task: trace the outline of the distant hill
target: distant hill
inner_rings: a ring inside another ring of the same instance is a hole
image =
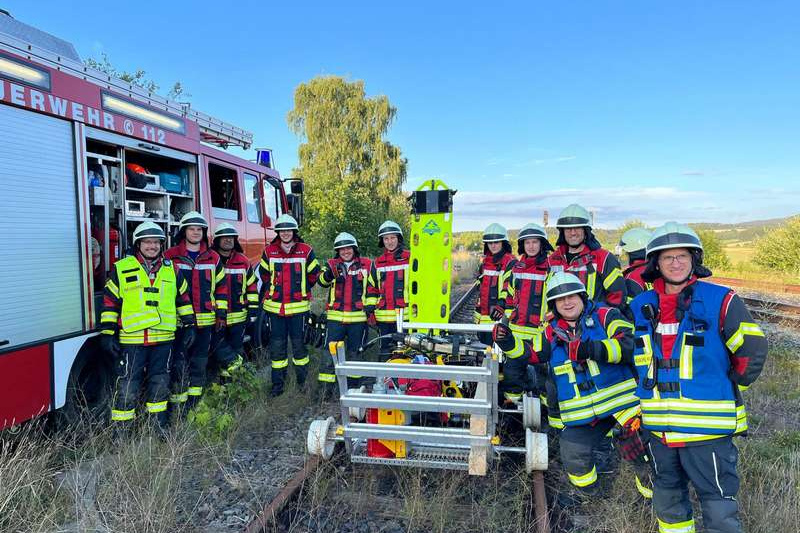
[[[690,225],[697,230],[709,230],[715,232],[724,243],[745,243],[753,241],[771,229],[781,225],[790,217],[749,221],[734,223],[698,223]],[[469,250],[481,250],[480,242],[481,238],[481,231],[454,232],[454,244],[457,249],[460,245]],[[619,241],[620,235],[619,229],[598,229],[593,232],[603,245],[612,250]],[[548,227],[547,231],[551,241],[556,242],[557,230],[553,227]],[[508,231],[512,241],[516,238],[518,230],[514,229]]]

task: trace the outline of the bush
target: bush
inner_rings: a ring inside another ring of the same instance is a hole
[[[730,260],[723,250],[721,241],[714,231],[710,230],[701,230],[697,232],[703,245],[704,253],[703,264],[713,270],[716,269],[730,269],[732,265]]]
[[[765,268],[793,274],[797,274],[800,270],[800,215],[789,219],[782,225],[770,231],[756,241],[753,262]]]

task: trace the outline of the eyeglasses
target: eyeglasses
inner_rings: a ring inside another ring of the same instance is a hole
[[[682,253],[684,254],[672,255],[661,255],[659,258],[659,263],[670,265],[677,261],[680,264],[684,264],[688,263],[691,259],[691,254]]]

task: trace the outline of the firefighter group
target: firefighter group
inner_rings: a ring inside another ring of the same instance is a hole
[[[733,290],[702,280],[712,274],[703,263],[703,244],[691,227],[671,221],[651,231],[636,227],[622,234],[620,245],[627,256],[627,269],[594,238],[589,211],[574,203],[563,210],[557,219],[558,239],[553,248],[543,227],[533,223],[521,227],[516,240],[516,255],[505,227],[493,222],[483,233],[483,257],[476,282],[480,286],[475,322],[495,325],[480,339],[504,351],[502,394],[505,402],[519,402],[524,394],[540,395],[572,489],[560,503],[567,507],[602,496],[602,469],[594,462],[610,437],[621,457],[632,465],[637,491],[653,504],[660,533],[695,532],[688,484],[695,486],[707,532],[739,532],[737,450],[732,438],[748,431],[742,392],[759,376],[767,354],[767,338]],[[118,377],[111,414],[116,436],[125,436],[134,422],[141,386],[145,386],[145,412],[160,431],[198,402],[206,385],[210,352],[222,380],[231,377],[243,363],[245,326],[259,314],[268,321],[272,395],[282,395],[291,360],[299,388],[306,384],[309,355],[304,338],[314,284],[329,288],[326,304],[326,341],[345,341],[347,358],[360,358],[370,325],[384,336],[396,330],[396,309],[407,305],[409,255],[400,225],[388,220],[376,232],[383,253],[373,261],[360,255],[357,239],[344,231],[334,239],[334,257],[322,264],[300,236],[295,218],[284,213],[273,224],[277,235],[264,249],[258,268],[251,267],[232,225],[221,223],[208,240],[208,225],[201,213],[191,212],[182,217],[175,247],[162,251],[166,236],[157,223],[143,222],[133,233],[133,253],[115,264],[105,287],[101,338],[104,349],[112,355]],[[333,359],[321,356],[316,392],[332,394],[335,383]],[[387,336],[380,344],[380,355],[388,359],[393,345]]]

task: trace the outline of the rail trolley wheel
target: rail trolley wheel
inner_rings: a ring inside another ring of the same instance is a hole
[[[523,397],[522,407],[523,427],[533,430],[538,430],[541,426],[541,403],[539,398],[525,394]]]
[[[355,418],[358,422],[362,422],[365,418],[366,414],[366,408],[350,407],[349,412],[350,417]],[[358,388],[354,388],[348,389],[348,394],[353,393],[365,393],[366,387],[362,385]]]
[[[526,430],[525,446],[526,444],[526,472],[530,473],[534,471],[544,471],[548,469],[548,442],[546,433],[535,432],[528,428]]]
[[[327,419],[315,420],[310,424],[307,437],[307,450],[309,454],[321,457],[327,460],[332,457],[335,447],[336,442],[328,438],[331,427],[335,424],[334,417],[328,417]]]

